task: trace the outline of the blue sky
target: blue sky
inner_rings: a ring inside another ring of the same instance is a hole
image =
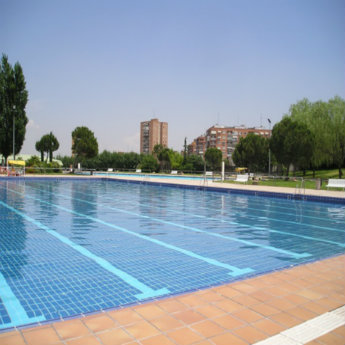
[[[0,0],[0,53],[7,54],[11,63],[19,61],[23,68],[29,93],[27,115],[30,120],[22,153],[35,153],[34,144],[42,135],[52,131],[60,142],[59,154],[70,154],[71,133],[76,126],[86,125],[96,134],[100,150],[121,151],[139,151],[139,122],[155,117],[169,123],[169,146],[177,150],[182,149],[185,136],[189,142],[216,123],[226,125],[267,126],[268,116],[275,124],[288,111],[290,105],[305,97],[312,101],[329,99],[337,95],[345,97],[345,0],[155,0],[55,0]]]

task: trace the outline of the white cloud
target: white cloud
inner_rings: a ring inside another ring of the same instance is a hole
[[[35,123],[33,119],[29,119],[27,126],[27,129],[38,129],[40,128],[38,124]]]

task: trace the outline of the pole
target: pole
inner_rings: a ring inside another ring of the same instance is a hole
[[[15,109],[16,109],[15,105],[13,105],[13,160],[15,160]]]
[[[268,173],[269,177],[271,174],[271,151],[269,146],[269,160]],[[269,123],[269,130],[271,131],[271,120],[269,118],[267,119]],[[270,132],[269,136],[270,135],[271,138],[271,132]]]

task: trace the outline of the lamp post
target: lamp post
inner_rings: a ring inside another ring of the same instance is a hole
[[[269,162],[268,173],[270,177],[271,174],[271,155],[270,146],[269,149]],[[269,129],[271,132],[271,121],[269,118],[267,119],[269,123]],[[270,135],[271,137],[271,134]]]
[[[16,107],[17,106],[13,105],[13,160],[15,160],[15,113]]]

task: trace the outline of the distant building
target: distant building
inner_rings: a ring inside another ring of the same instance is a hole
[[[195,139],[194,140],[188,147],[188,153],[190,154],[194,154],[198,155],[203,156],[206,150],[206,137],[205,135],[201,135]]]
[[[235,148],[241,137],[246,137],[250,133],[263,136],[268,138],[271,134],[271,130],[260,127],[256,127],[248,128],[244,126],[239,126],[229,127],[223,126],[215,125],[206,130],[205,135],[197,137],[189,147],[189,152],[193,154],[203,155],[207,149],[213,147],[217,148],[222,151],[223,159],[228,159],[231,164],[232,162],[232,155],[235,149]]]
[[[151,154],[155,145],[160,144],[165,147],[168,147],[168,122],[161,122],[157,119],[150,119],[152,120],[141,122],[140,125],[140,153]]]

